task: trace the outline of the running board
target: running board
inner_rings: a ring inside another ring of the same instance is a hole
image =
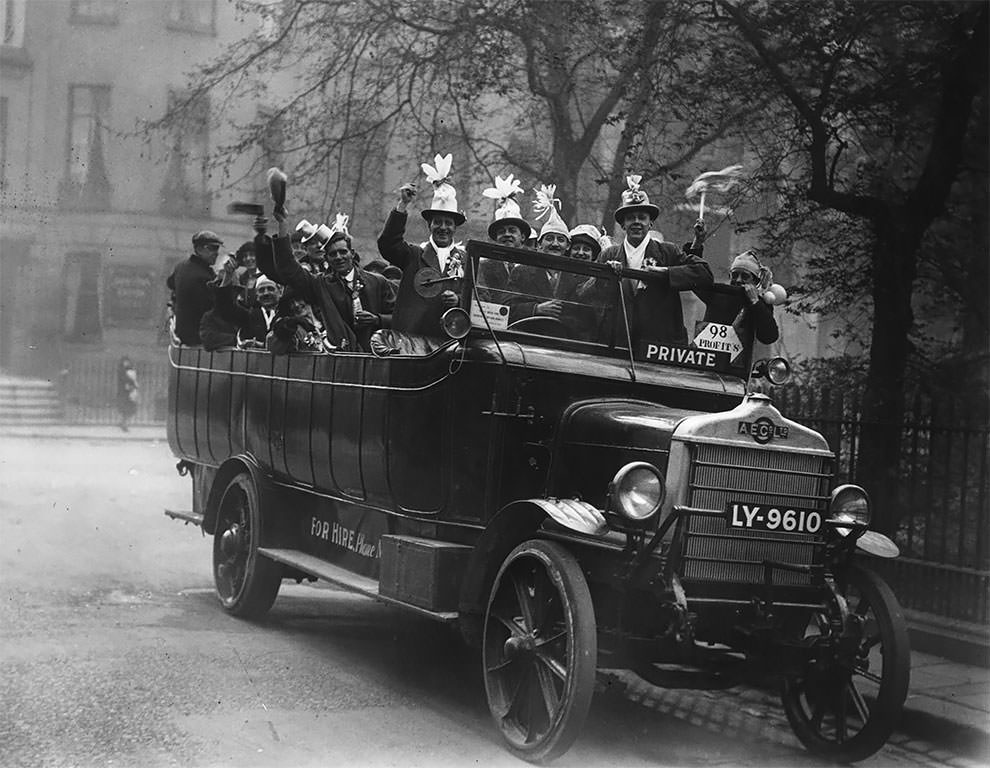
[[[187,524],[191,523],[201,527],[203,522],[204,517],[202,514],[187,510],[175,510],[165,509],[164,514],[168,517],[174,520],[182,520]]]
[[[282,563],[341,587],[389,604],[401,607],[428,618],[445,623],[455,622],[459,616],[458,612],[435,612],[379,593],[379,582],[374,579],[356,574],[322,559],[299,550],[258,547],[258,553],[278,562]]]

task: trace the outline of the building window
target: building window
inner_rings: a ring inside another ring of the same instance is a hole
[[[111,192],[105,157],[109,112],[110,86],[90,86],[72,85],[69,90],[68,147],[65,178],[60,197],[63,205],[90,210],[107,210],[110,206]]]
[[[168,29],[187,31],[208,34],[213,34],[215,30],[215,0],[169,0],[167,23]]]
[[[210,106],[208,97],[202,96],[188,102],[188,94],[171,91],[168,98],[168,112],[176,115],[171,134],[171,142],[165,179],[162,190],[162,212],[178,216],[202,215],[210,216],[211,193],[209,187],[209,128]]]
[[[3,45],[21,47],[24,43],[24,24],[25,0],[0,0],[0,39]]]
[[[64,337],[67,341],[86,342],[97,342],[102,339],[101,276],[101,257],[99,253],[85,252],[83,253],[71,253],[66,256],[63,277],[63,304],[64,309],[63,330]]]
[[[119,5],[119,0],[72,0],[71,7],[71,22],[78,23],[106,24],[111,25],[118,23]]]

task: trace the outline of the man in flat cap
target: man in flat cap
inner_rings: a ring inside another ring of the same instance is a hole
[[[213,307],[213,292],[208,284],[215,276],[213,268],[223,241],[215,232],[204,230],[195,234],[192,238],[194,252],[188,259],[178,264],[167,279],[167,286],[172,292],[172,300],[175,319],[175,333],[183,344],[197,346],[201,344],[199,328],[202,316]]]

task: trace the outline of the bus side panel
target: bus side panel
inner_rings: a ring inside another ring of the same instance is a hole
[[[406,511],[425,514],[437,514],[444,504],[445,490],[443,423],[445,412],[446,385],[441,384],[418,391],[393,391],[390,396],[387,447],[389,477],[396,505]],[[393,383],[412,382],[411,378],[393,366]],[[441,364],[446,367],[446,359]]]
[[[339,386],[335,384],[362,384],[364,359],[358,356],[342,355],[335,358],[334,389],[332,408],[332,418],[333,428],[330,434],[333,470],[339,491],[354,498],[364,499],[364,489],[362,477],[360,444],[362,423],[363,391],[360,386]]]
[[[312,419],[309,429],[310,435],[311,463],[315,487],[328,492],[336,490],[337,485],[333,474],[331,442],[334,388],[327,383],[332,382],[335,374],[336,358],[332,355],[315,357],[314,379],[324,383],[314,387],[312,395]]]
[[[192,430],[192,417],[191,405],[194,396],[190,390],[195,386],[195,373],[184,370],[183,366],[190,364],[190,350],[182,346],[174,346],[169,349],[171,365],[169,376],[169,430],[168,434],[170,446],[177,456],[191,457],[194,446]]]
[[[271,458],[268,442],[268,427],[271,393],[271,377],[275,356],[270,354],[259,354],[248,357],[248,372],[252,375],[245,380],[244,408],[245,418],[244,428],[246,452],[250,453],[265,467],[271,467]]]
[[[445,424],[451,447],[449,468],[450,494],[445,518],[473,522],[483,522],[495,514],[499,507],[497,500],[500,473],[497,461],[506,419],[492,416],[487,413],[491,411],[498,367],[488,364],[468,363],[459,371],[457,384],[451,387],[450,409]],[[501,403],[507,400],[503,397],[495,401]]]
[[[246,451],[244,437],[244,400],[248,379],[246,375],[250,365],[250,357],[264,353],[241,351],[232,355],[231,366],[230,397],[227,407],[227,416],[229,455],[237,455]]]
[[[177,437],[182,450],[182,454],[192,458],[206,460],[198,454],[196,442],[196,392],[199,384],[200,374],[194,370],[181,370],[179,380],[177,392]],[[180,365],[195,368],[199,365],[201,349],[183,346],[178,348]]]
[[[316,363],[323,355],[293,355],[289,357],[288,370],[289,380],[286,393],[286,406],[284,414],[284,451],[285,471],[291,478],[312,486],[314,481],[310,457],[311,426],[313,421],[312,401],[314,391],[323,385],[315,383]]]
[[[230,438],[229,431],[231,377],[227,372],[231,371],[232,360],[236,353],[231,351],[212,352],[211,367],[214,372],[209,376],[207,423],[206,427],[208,448],[214,464],[219,464],[230,455]]]
[[[370,357],[365,360],[364,383],[368,386],[364,390],[361,447],[361,464],[366,501],[374,505],[390,508],[394,505],[387,470],[386,437],[389,419],[388,410],[390,400],[387,388],[390,382],[390,374],[397,361]]]
[[[204,460],[215,465],[216,461],[210,450],[208,435],[209,411],[209,395],[212,378],[211,372],[213,353],[200,349],[199,354],[199,365],[200,369],[195,395],[195,434],[196,454]]]
[[[289,402],[288,398],[289,382],[286,380],[289,374],[290,355],[273,355],[272,366],[273,381],[271,381],[268,420],[268,454],[271,467],[274,473],[283,477],[288,475],[285,458],[285,447],[287,434],[286,419]]]

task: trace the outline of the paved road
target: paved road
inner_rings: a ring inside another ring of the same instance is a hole
[[[503,750],[488,717],[477,659],[449,630],[369,600],[320,586],[286,585],[266,623],[250,624],[222,614],[211,591],[210,542],[194,529],[164,518],[163,507],[188,508],[188,480],[177,477],[169,451],[163,444],[7,439],[0,447],[0,766],[182,766],[496,766],[524,765]],[[581,739],[555,766],[781,766],[822,765],[800,749],[775,708],[748,694],[669,693],[641,685],[628,688],[606,677]],[[895,744],[864,765],[943,765],[953,760]]]

